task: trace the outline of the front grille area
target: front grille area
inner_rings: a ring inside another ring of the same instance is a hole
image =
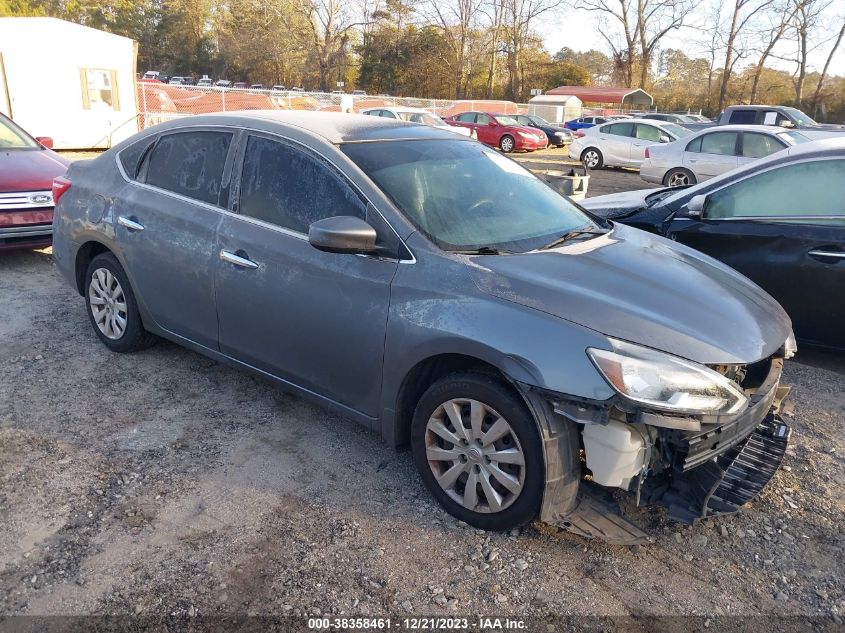
[[[26,211],[38,209],[47,209],[53,207],[52,191],[34,191],[22,192],[0,193],[0,212],[11,211]]]
[[[742,384],[743,389],[755,389],[746,411],[735,418],[723,423],[703,423],[701,432],[674,432],[666,438],[682,457],[681,462],[676,464],[683,472],[698,467],[727,451],[750,435],[767,415],[775,399],[783,365],[782,359],[774,358],[747,366]]]

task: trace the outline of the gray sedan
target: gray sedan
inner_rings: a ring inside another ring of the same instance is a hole
[[[85,300],[85,310],[97,339],[114,352],[136,352],[162,336],[210,357],[253,372],[364,424],[394,446],[409,444],[425,485],[449,513],[475,526],[502,531],[539,517],[586,536],[631,543],[647,538],[601,491],[619,487],[643,502],[664,503],[682,521],[734,511],[756,495],[774,473],[785,450],[788,429],[773,416],[783,359],[793,352],[789,319],[771,297],[727,266],[672,241],[591,217],[507,157],[452,132],[378,117],[310,112],[253,112],[190,117],[152,128],[93,159],[72,164],[55,210],[54,255],[59,269]]]
[[[773,126],[745,125],[727,125],[710,128],[666,144],[649,146],[640,169],[641,178],[646,181],[671,186],[691,185],[726,172],[810,139],[800,132]]]

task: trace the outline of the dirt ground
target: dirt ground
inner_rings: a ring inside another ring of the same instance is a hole
[[[834,616],[838,624],[845,609],[845,469],[845,358],[802,351],[784,372],[793,389],[787,420],[795,431],[785,464],[761,498],[741,514],[689,527],[669,522],[659,510],[642,513],[657,538],[653,545],[629,548],[588,541],[538,523],[511,534],[485,533],[460,524],[440,510],[423,488],[408,452],[393,452],[378,436],[343,418],[314,407],[246,373],[222,365],[165,341],[137,355],[114,355],[98,342],[86,318],[83,300],[61,281],[48,252],[0,253],[0,629],[4,616],[73,614],[214,615],[359,615],[484,614],[536,616],[765,615]],[[592,192],[644,186],[636,174],[620,171],[593,172]],[[552,149],[535,159],[563,154]]]

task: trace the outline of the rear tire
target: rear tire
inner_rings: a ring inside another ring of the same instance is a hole
[[[509,135],[504,135],[500,140],[499,146],[503,153],[509,153],[513,151],[515,146],[515,142],[513,137]]]
[[[687,186],[697,184],[697,180],[694,174],[688,170],[683,168],[675,168],[668,171],[663,178],[663,184],[666,186]]]
[[[88,316],[95,333],[103,344],[114,352],[123,353],[134,352],[148,347],[154,343],[156,338],[144,329],[133,292],[126,274],[116,257],[111,253],[101,253],[92,260],[87,268],[85,280],[85,294]]]
[[[589,147],[582,152],[581,157],[582,162],[588,169],[600,169],[603,165],[603,155],[597,148]]]
[[[418,402],[412,422],[411,444],[414,461],[427,488],[444,509],[457,518],[480,529],[505,531],[532,521],[539,513],[545,478],[545,463],[538,426],[525,404],[507,383],[493,375],[476,372],[462,372],[445,376],[431,385]]]

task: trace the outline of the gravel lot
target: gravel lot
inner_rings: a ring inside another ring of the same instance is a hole
[[[668,522],[659,509],[639,513],[658,538],[653,546],[628,548],[587,541],[538,523],[512,534],[485,533],[459,524],[439,509],[419,482],[409,452],[393,452],[372,432],[284,393],[254,377],[165,342],[137,355],[116,355],[99,344],[87,321],[82,299],[61,281],[48,252],[0,252],[0,615],[97,614],[194,615],[448,614],[649,616],[691,614],[706,616],[766,614],[840,617],[845,611],[845,549],[844,545],[845,358],[802,351],[786,368],[785,380],[794,387],[788,419],[795,431],[785,464],[761,499],[741,514],[689,527]],[[636,174],[619,170],[594,172],[591,193],[645,186]],[[551,150],[522,160],[553,161],[564,153]]]

